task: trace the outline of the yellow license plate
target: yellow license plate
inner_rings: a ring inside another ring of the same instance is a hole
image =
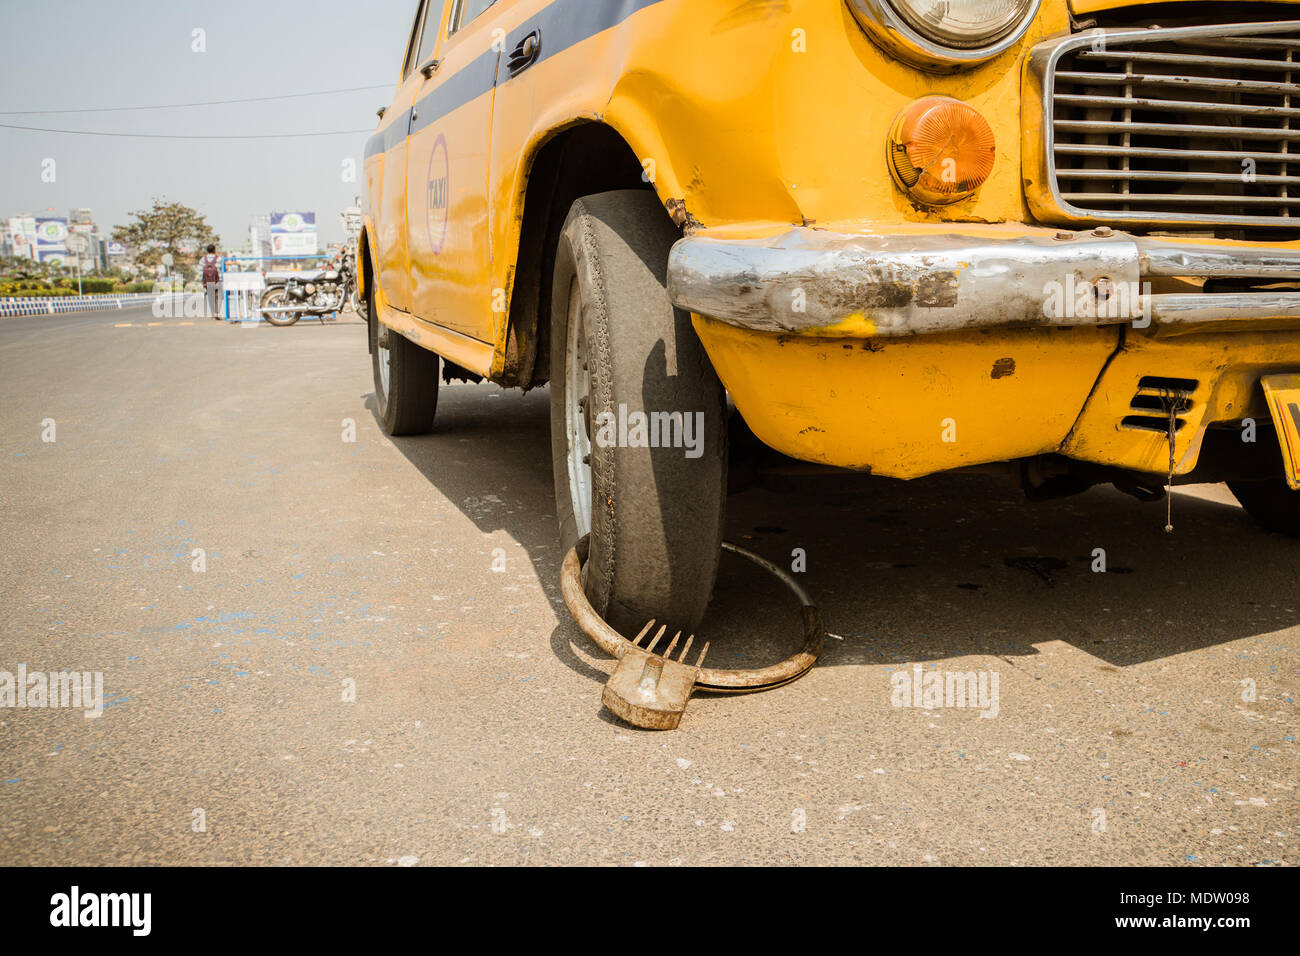
[[[1291,489],[1300,490],[1300,373],[1264,376],[1262,382],[1276,428],[1282,453],[1285,474]]]

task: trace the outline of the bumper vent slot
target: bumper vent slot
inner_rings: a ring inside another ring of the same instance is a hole
[[[1175,432],[1180,431],[1186,423],[1182,416],[1193,409],[1193,396],[1199,384],[1198,380],[1155,376],[1143,376],[1139,382],[1138,389],[1130,403],[1130,409],[1143,414],[1127,415],[1121,421],[1121,427],[1167,434],[1169,429],[1169,416],[1171,407],[1178,416],[1175,422]]]

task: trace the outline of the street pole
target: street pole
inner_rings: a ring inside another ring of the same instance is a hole
[[[86,237],[78,233],[74,233],[68,237],[65,247],[76,259],[79,298],[83,293],[82,274],[82,257],[88,248],[89,242]]]

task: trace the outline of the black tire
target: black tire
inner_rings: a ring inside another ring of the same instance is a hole
[[[1278,477],[1263,481],[1228,482],[1229,488],[1245,510],[1255,521],[1266,529],[1294,537],[1300,538],[1300,491],[1291,490],[1284,477]]]
[[[377,416],[383,432],[391,436],[404,436],[424,434],[432,430],[437,405],[439,381],[439,357],[379,323],[372,294],[367,294],[365,304],[367,309]],[[380,364],[386,351],[389,355],[389,383],[385,390]],[[387,338],[388,350],[381,347],[381,336]]]
[[[288,303],[287,294],[283,288],[274,288],[264,291],[259,303],[259,309],[264,310],[269,307],[280,307]],[[270,313],[263,311],[262,315],[272,326],[285,327],[295,324],[301,316],[297,313]]]
[[[689,632],[699,624],[711,597],[719,559],[726,491],[727,439],[724,390],[692,326],[689,314],[673,308],[665,292],[668,251],[680,235],[651,191],[621,190],[584,197],[573,204],[557,242],[551,309],[550,366],[551,426],[556,505],[561,541],[566,553],[581,535],[570,478],[566,404],[579,387],[569,385],[569,335],[570,296],[574,296],[587,360],[585,422],[589,439],[602,413],[666,412],[701,413],[703,425],[698,457],[688,458],[683,447],[605,447],[593,440],[590,447],[591,541],[584,587],[595,610],[619,632],[632,636],[650,619]]]

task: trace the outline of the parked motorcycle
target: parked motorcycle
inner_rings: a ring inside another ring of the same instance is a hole
[[[350,256],[344,256],[338,269],[328,269],[311,279],[303,279],[291,276],[286,278],[268,279],[269,286],[262,294],[259,304],[260,311],[269,323],[278,326],[290,326],[304,316],[321,316],[342,311],[345,304],[354,301],[356,296],[356,282]]]

